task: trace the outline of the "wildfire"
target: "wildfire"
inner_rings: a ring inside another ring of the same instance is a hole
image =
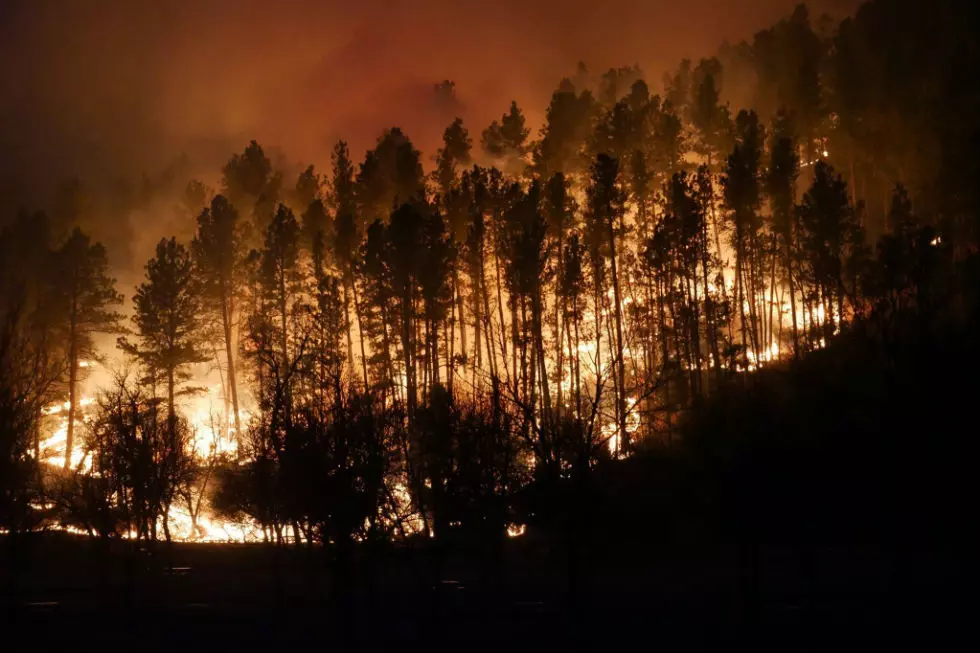
[[[50,465],[58,467],[64,467],[67,444],[68,419],[67,414],[71,403],[67,402],[52,404],[43,409],[42,413],[47,416],[59,416],[58,425],[48,437],[41,440],[38,445],[41,461]],[[91,472],[91,457],[84,447],[78,446],[73,446],[69,466],[73,469],[86,474]],[[93,398],[87,397],[81,399],[78,403],[78,413],[95,402]],[[76,429],[87,422],[87,417],[83,415],[76,415]]]

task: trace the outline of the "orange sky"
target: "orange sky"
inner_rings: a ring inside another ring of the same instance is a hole
[[[6,0],[0,8],[0,144],[0,177],[28,182],[71,174],[137,177],[143,169],[154,170],[184,150],[200,165],[214,165],[253,137],[272,151],[286,152],[291,162],[328,163],[329,146],[339,137],[347,138],[358,156],[384,126],[401,125],[424,150],[437,139],[447,119],[434,110],[432,84],[444,78],[455,80],[464,118],[476,134],[515,97],[534,121],[538,120],[557,81],[583,59],[592,71],[639,63],[656,91],[663,72],[684,56],[696,57],[713,52],[722,41],[743,39],[790,11],[797,0],[704,0],[664,1],[404,0],[345,2],[322,0],[175,0],[141,3],[124,0]],[[848,10],[857,3],[853,0],[823,0],[814,9]]]

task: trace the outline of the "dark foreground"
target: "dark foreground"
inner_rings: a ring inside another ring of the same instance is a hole
[[[126,646],[146,650],[277,650],[285,646],[312,646],[319,650],[609,650],[615,648],[717,649],[733,645],[783,650],[879,649],[884,646],[913,644],[936,650],[962,647],[977,639],[972,629],[980,602],[974,592],[975,568],[965,561],[903,554],[900,559],[832,550],[807,553],[769,551],[756,561],[703,553],[667,561],[638,553],[591,562],[579,600],[571,599],[561,553],[528,536],[508,543],[501,572],[492,577],[449,559],[437,581],[423,570],[424,554],[406,549],[389,552],[372,588],[361,578],[342,601],[332,584],[321,551],[229,545],[175,545],[155,552],[99,554],[87,539],[47,534],[32,539],[29,560],[17,570],[4,570],[7,587],[5,641],[21,643],[33,651],[79,647],[115,650]]]

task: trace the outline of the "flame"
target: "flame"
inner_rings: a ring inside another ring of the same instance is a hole
[[[67,444],[68,418],[67,413],[71,402],[66,402],[52,404],[42,409],[42,413],[47,416],[64,415],[64,417],[59,417],[57,426],[50,435],[39,442],[40,460],[44,463],[57,467],[64,467]],[[88,416],[84,414],[84,409],[94,404],[94,399],[90,397],[84,397],[79,400],[76,409],[74,440],[69,464],[71,468],[86,474],[91,473],[92,462],[90,454],[83,445],[82,426],[88,423]]]
[[[552,320],[558,299],[550,293],[544,299],[543,341],[561,345],[549,348],[546,357],[547,381],[561,392],[562,399],[574,414],[575,364],[580,365],[582,396],[593,397],[599,379],[606,384],[596,427],[612,457],[625,457],[619,427],[611,409],[612,382],[620,359],[627,370],[632,370],[644,355],[632,316],[651,299],[635,289],[643,287],[644,278],[624,255],[621,273],[620,312],[623,318],[623,348],[620,357],[616,353],[612,325],[617,313],[614,288],[604,289],[597,307],[588,288],[586,306],[578,317],[582,329],[577,344],[564,339],[567,326],[562,316],[557,324]],[[788,334],[795,322],[808,327],[832,324],[838,329],[841,319],[834,306],[807,303],[801,291],[793,304],[777,280],[775,284],[743,299],[744,311],[773,316],[755,347],[749,346],[739,360],[728,362],[703,353],[698,361],[683,360],[683,366],[689,371],[732,366],[739,371],[754,371],[792,354]],[[181,409],[191,428],[190,452],[203,464],[211,464],[219,458],[238,460],[241,434],[236,431],[233,407],[220,368],[198,375],[205,391],[182,399]],[[268,533],[252,519],[236,522],[216,517],[204,496],[196,515],[184,504],[171,506],[168,527],[173,538],[180,541],[215,542],[251,542],[267,539]],[[472,354],[453,368],[461,380],[493,368],[512,379],[511,316],[505,308],[500,315],[492,300],[484,338],[494,337],[496,361],[488,362],[489,351],[484,352],[482,369],[477,369]],[[404,535],[431,533],[424,516],[415,507],[405,475],[390,479],[392,514],[384,516],[387,525]],[[51,404],[42,410],[52,428],[41,444],[41,461],[56,466],[64,465],[68,402]],[[709,294],[724,294],[738,313],[734,256],[726,237],[709,239],[713,253],[722,261],[719,279],[706,281]],[[632,440],[640,431],[639,391],[627,377],[625,431]],[[69,465],[83,473],[91,473],[91,457],[84,448],[84,427],[78,429]],[[485,271],[487,288],[504,287],[501,306],[510,305],[501,269],[490,263]],[[255,402],[241,386],[239,418],[244,430],[254,414]],[[406,372],[396,356],[394,371],[395,394],[404,397],[407,391]],[[637,254],[643,244],[626,234],[623,253]],[[640,234],[632,207],[624,218],[627,233]],[[84,409],[94,401],[87,396],[79,401],[78,426],[87,423]],[[511,538],[525,534],[526,524],[509,524],[506,532]],[[527,470],[538,464],[532,452],[520,458]],[[464,328],[472,335],[472,322],[456,331],[456,342],[461,348]],[[734,319],[733,342],[741,343],[737,314]],[[572,192],[585,204],[584,188],[576,187]],[[351,363],[356,369],[363,363],[357,353]],[[673,290],[688,292],[677,278]],[[602,325],[597,343],[596,312]],[[374,355],[369,341],[365,343],[366,356]],[[95,363],[81,360],[78,367],[88,368]],[[709,224],[709,229],[725,230],[722,224]],[[466,384],[456,384],[457,392],[466,392]],[[812,346],[825,347],[826,341],[822,338]],[[821,149],[816,156],[829,157],[829,152]],[[359,325],[351,336],[360,339]],[[697,286],[700,301],[704,286]],[[720,184],[714,189],[720,201]],[[932,245],[942,242],[937,235]]]
[[[261,542],[265,537],[261,525],[247,517],[241,522],[220,519],[203,509],[195,520],[186,505],[173,505],[170,510],[168,525],[173,539],[186,542],[217,543],[238,543]],[[293,538],[297,537],[298,533],[293,533]],[[162,526],[157,530],[162,530]]]

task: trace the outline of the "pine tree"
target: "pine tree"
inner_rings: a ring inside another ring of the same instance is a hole
[[[765,179],[766,192],[770,202],[772,232],[776,239],[782,268],[781,276],[788,286],[792,326],[793,347],[794,357],[799,357],[799,333],[797,321],[796,296],[797,285],[793,264],[796,248],[795,206],[796,182],[799,172],[799,160],[796,153],[796,145],[789,119],[782,111],[775,122],[770,150],[769,164]]]
[[[242,435],[235,356],[237,349],[234,331],[239,301],[243,290],[244,278],[244,246],[237,212],[224,196],[218,195],[211,202],[210,206],[201,211],[197,219],[197,231],[191,247],[203,301],[202,309],[209,311],[216,309],[221,325],[226,361],[227,386],[232,404],[236,438],[240,443]]]
[[[564,257],[565,243],[568,233],[575,225],[575,215],[577,211],[577,204],[571,193],[570,182],[562,173],[556,173],[547,183],[542,204],[548,231],[550,264],[556,275],[558,282],[564,277]],[[560,416],[563,405],[563,395],[565,332],[569,327],[567,316],[569,312],[567,304],[568,298],[559,290],[554,306],[553,331],[554,338],[557,382],[556,418]]]
[[[705,158],[710,170],[715,170],[716,162],[723,160],[723,156],[731,150],[733,125],[729,113],[728,106],[719,104],[719,78],[721,74],[721,64],[716,58],[701,60],[693,76],[696,81],[688,118],[698,134],[698,142],[697,153]]]
[[[115,281],[109,274],[109,265],[105,248],[99,243],[91,243],[89,237],[76,228],[58,251],[55,258],[58,269],[56,280],[57,301],[65,310],[65,340],[69,401],[65,458],[64,467],[69,468],[74,444],[75,417],[79,399],[77,395],[80,372],[80,361],[97,357],[93,336],[98,333],[110,333],[120,330],[121,315],[113,311],[112,307],[122,303],[123,297],[115,290]]]
[[[133,343],[125,338],[120,339],[121,346],[143,363],[149,381],[155,392],[158,383],[163,383],[166,391],[165,398],[169,424],[176,430],[177,418],[176,398],[183,384],[191,378],[189,367],[207,359],[201,350],[199,335],[201,313],[199,295],[195,292],[193,259],[190,252],[173,238],[164,238],[157,244],[155,256],[147,262],[145,280],[137,289],[134,299],[137,342]]]
[[[849,201],[846,183],[828,164],[821,161],[815,165],[813,182],[805,194],[798,208],[801,231],[801,247],[815,297],[824,311],[823,334],[826,339],[842,327],[845,317],[845,268],[848,262],[848,257],[863,245],[863,236],[856,211]]]
[[[421,155],[401,129],[396,127],[385,131],[378,139],[375,147],[367,152],[357,175],[357,195],[358,217],[368,225],[376,219],[387,220],[392,211],[404,203],[425,201],[425,178],[421,162]]]
[[[260,253],[261,258],[260,267],[261,283],[267,306],[266,318],[270,330],[267,342],[268,349],[265,353],[274,375],[273,398],[274,423],[288,429],[292,424],[293,401],[293,380],[299,360],[304,354],[304,342],[299,342],[294,346],[291,338],[305,336],[294,332],[292,327],[297,315],[297,309],[304,280],[302,271],[299,265],[299,253],[300,227],[292,211],[281,203],[265,234],[265,244]]]
[[[626,403],[623,318],[620,279],[620,256],[621,242],[625,232],[623,221],[626,198],[619,176],[619,164],[616,160],[600,153],[592,166],[590,183],[587,189],[586,232],[591,245],[593,261],[597,320],[597,331],[601,328],[598,315],[602,309],[604,293],[603,282],[606,254],[609,258],[610,268],[609,274],[613,289],[615,341],[610,344],[615,348],[613,355],[614,385],[616,389],[616,418],[619,448],[623,452],[629,451],[626,429]],[[599,334],[597,333],[597,358],[599,347]]]
[[[593,131],[593,122],[597,113],[595,101],[589,91],[577,92],[566,78],[553,94],[546,116],[546,123],[541,132],[541,137],[534,150],[534,168],[541,178],[547,179],[557,172],[572,174],[580,173],[587,169],[588,162],[585,156],[585,146]]]
[[[348,146],[345,141],[337,141],[332,154],[332,177],[328,201],[334,212],[334,222],[332,232],[332,246],[335,259],[343,284],[343,301],[345,329],[347,344],[347,359],[349,368],[353,374],[354,367],[351,310],[352,300],[357,321],[362,362],[362,369],[365,387],[368,383],[362,312],[355,277],[355,259],[360,243],[360,225],[363,221],[364,216],[358,214],[358,192],[354,176],[354,166],[350,158]]]
[[[763,131],[754,112],[740,111],[736,121],[737,141],[733,153],[729,156],[722,181],[725,205],[728,210],[732,226],[732,246],[735,253],[736,301],[739,307],[740,325],[743,350],[743,363],[747,368],[750,348],[757,360],[760,355],[760,340],[757,310],[761,278],[760,267],[760,232],[762,225],[759,213],[761,201],[760,163],[763,139]]]
[[[442,197],[444,206],[458,177],[458,170],[460,166],[465,168],[473,161],[470,152],[472,148],[472,142],[461,118],[456,118],[452,124],[443,132],[443,146],[436,152],[436,161],[437,167],[433,175]]]
[[[242,153],[233,155],[222,169],[222,192],[232,205],[243,209],[247,218],[255,220],[265,211],[264,205],[269,195],[274,194],[276,181],[270,161],[259,144],[253,139]],[[263,221],[259,220],[255,223],[256,228],[255,237],[259,237],[264,226]]]
[[[500,120],[494,120],[483,132],[481,136],[481,145],[484,152],[491,158],[502,160],[504,171],[511,175],[518,175],[522,173],[526,163],[525,158],[528,152],[527,139],[531,131],[526,125],[526,119],[515,101],[512,101],[508,112],[503,115]]]
[[[386,229],[387,261],[390,277],[392,294],[397,304],[398,331],[405,377],[406,403],[409,424],[413,420],[418,403],[419,388],[418,369],[418,350],[416,317],[419,298],[419,279],[424,259],[419,256],[424,238],[425,221],[418,209],[408,204],[404,204],[391,215],[391,221]]]

